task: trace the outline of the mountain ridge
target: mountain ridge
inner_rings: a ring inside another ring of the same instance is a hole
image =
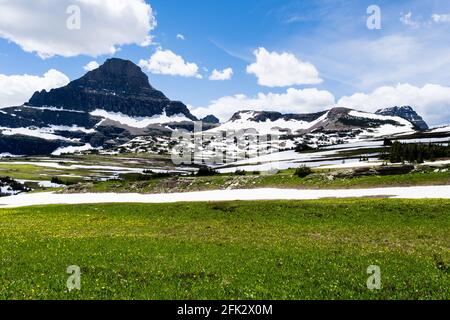
[[[139,66],[128,60],[113,58],[107,60],[103,65],[63,87],[35,93],[28,102],[21,106],[0,109],[0,153],[31,155],[51,154],[56,150],[86,150],[94,148],[117,148],[128,143],[138,137],[142,137],[169,136],[173,130],[180,129],[194,131],[194,121],[199,121],[182,102],[171,100],[150,84],[148,77]],[[428,127],[421,117],[410,107],[394,107],[380,110],[379,114],[362,112],[346,108],[335,108],[319,112],[299,114],[290,113],[286,114],[274,111],[254,111],[248,110],[235,113],[229,121],[221,125],[213,114],[201,119],[205,131],[231,129],[238,130],[255,128],[262,134],[277,132],[286,135],[329,134],[347,134],[351,137],[358,135],[370,137],[413,131]]]
[[[36,92],[25,105],[29,106],[40,107],[50,106],[58,108],[87,112],[91,112],[97,109],[139,117],[150,117],[166,113],[169,117],[178,114],[182,114],[192,121],[197,119],[182,102],[169,100],[162,92],[155,89],[150,85],[148,78],[137,65],[128,60],[113,58],[108,60],[98,68],[89,72],[79,79],[72,81],[66,86],[48,91]]]

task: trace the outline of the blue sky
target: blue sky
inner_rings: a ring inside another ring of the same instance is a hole
[[[24,74],[42,76],[50,69],[55,69],[73,80],[87,72],[82,68],[91,61],[101,63],[112,56],[131,60],[138,64],[142,60],[148,60],[158,51],[169,51],[198,67],[197,77],[161,74],[147,70],[151,84],[172,99],[181,100],[202,116],[209,110],[224,119],[240,108],[270,109],[285,112],[309,112],[338,105],[370,110],[395,104],[417,103],[417,108],[432,124],[450,123],[449,83],[450,79],[450,2],[443,0],[382,1],[308,0],[153,0],[147,1],[157,22],[149,33],[153,38],[153,44],[145,47],[134,44],[116,46],[119,50],[113,54],[92,55],[81,52],[72,56],[58,54],[43,58],[24,44],[14,32],[26,34],[27,30],[10,30],[11,26],[0,24],[0,75],[7,77]],[[249,73],[247,67],[256,62],[255,51],[261,47],[278,59],[284,53],[294,56],[302,64],[307,64],[316,70],[322,82],[309,84],[302,81],[277,85],[262,85],[256,73]],[[367,29],[367,8],[374,3],[381,9],[381,30]],[[230,67],[234,71],[230,80],[212,81],[208,79],[214,69],[220,71]],[[0,6],[20,1],[0,1]],[[35,0],[37,7],[44,1]],[[31,31],[27,41],[35,35]],[[52,13],[63,16],[65,12]],[[181,34],[185,40],[178,39]]]

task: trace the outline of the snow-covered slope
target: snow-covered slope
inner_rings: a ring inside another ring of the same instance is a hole
[[[279,114],[274,117],[264,117],[264,112],[250,111],[243,111],[234,115],[232,119],[219,127],[209,130],[212,131],[222,131],[235,130],[235,131],[243,129],[245,130],[254,129],[260,134],[285,134],[289,132],[293,133],[302,130],[308,130],[318,123],[325,120],[327,116],[327,113],[311,121],[301,120],[301,117],[293,118]]]
[[[151,125],[159,124],[176,123],[188,121],[192,120],[188,118],[183,114],[179,114],[171,116],[168,116],[166,112],[163,112],[163,114],[155,115],[151,117],[135,117],[129,116],[125,114],[117,112],[109,112],[105,110],[97,109],[89,113],[90,115],[100,117],[106,120],[111,120],[133,128],[145,128]]]
[[[446,126],[443,126],[435,128],[434,128],[430,131],[433,133],[445,133],[450,132],[450,125]]]
[[[211,130],[213,131],[246,130],[253,129],[260,134],[289,134],[296,135],[316,133],[331,133],[335,132],[348,133],[354,133],[366,137],[379,137],[388,136],[415,131],[414,125],[407,120],[397,116],[391,116],[381,115],[342,108],[335,108],[326,112],[311,114],[292,114],[284,115],[279,113],[269,112],[245,111],[237,113],[227,122],[219,127]]]
[[[71,82],[67,86],[49,91],[36,92],[28,102],[21,106],[2,108],[0,112],[0,153],[28,155],[44,155],[87,150],[91,148],[108,148],[122,145],[137,137],[151,134],[164,135],[179,127],[187,128],[196,119],[183,103],[171,100],[150,85],[148,78],[139,67],[130,61],[112,58],[106,61],[102,66]]]

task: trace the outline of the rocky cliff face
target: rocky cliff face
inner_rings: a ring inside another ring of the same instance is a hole
[[[315,120],[319,118],[324,115],[326,111],[316,113],[302,114],[283,114],[279,112],[261,111],[241,111],[234,114],[230,120],[230,122],[241,120],[245,118],[246,121],[257,122],[265,122],[270,121],[268,122],[285,121],[303,121],[310,122]]]
[[[333,109],[317,113],[303,114],[282,114],[278,112],[256,111],[242,111],[234,114],[230,121],[215,129],[221,131],[243,129],[255,129],[261,133],[279,132],[300,135],[315,133],[326,134],[348,134],[354,138],[357,134],[364,138],[388,136],[400,133],[410,132],[414,132],[415,128],[415,124],[399,116],[382,115],[358,111],[346,108],[333,108]]]
[[[75,110],[89,113],[97,109],[138,117],[150,117],[165,113],[168,117],[181,114],[192,120],[197,120],[183,103],[169,100],[163,93],[153,88],[149,83],[148,77],[143,73],[139,67],[130,61],[118,59],[110,59],[97,69],[89,72],[81,78],[62,88],[54,89],[49,92],[43,91],[35,93],[26,105],[28,106],[41,107],[48,106],[70,110]]]
[[[381,109],[376,112],[376,114],[388,116],[395,116],[400,117],[409,121],[419,130],[424,131],[429,129],[429,128],[428,124],[424,121],[422,117],[418,115],[416,111],[411,107],[409,106],[396,107],[398,106],[390,108],[382,109]]]
[[[64,87],[47,91],[36,92],[29,101],[22,106],[0,109],[0,153],[9,153],[19,155],[48,155],[57,149],[69,147],[91,148],[116,146],[125,143],[137,136],[161,134],[170,134],[170,128],[176,128],[181,123],[185,126],[197,120],[183,103],[170,100],[161,92],[151,86],[147,77],[140,68],[130,61],[118,59],[109,59],[103,65]]]

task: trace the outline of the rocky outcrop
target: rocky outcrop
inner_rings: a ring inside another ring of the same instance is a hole
[[[165,134],[170,134],[170,128],[175,128],[181,120],[186,127],[193,127],[192,122],[197,120],[182,102],[169,100],[162,92],[152,87],[146,74],[136,65],[130,61],[113,58],[108,60],[99,68],[89,72],[81,78],[71,82],[67,86],[47,91],[36,92],[29,101],[22,106],[5,108],[0,110],[0,153],[9,153],[17,155],[47,155],[59,148],[71,146],[79,147],[88,144],[92,147],[111,147],[126,143],[135,136]],[[133,122],[141,119],[157,119],[148,123],[147,127],[133,126]],[[128,121],[119,122],[122,116]],[[158,124],[158,118],[165,122]]]
[[[209,115],[200,120],[204,123],[209,124],[219,124],[220,122],[220,120],[218,118],[213,115]]]
[[[375,112],[379,115],[391,116],[395,116],[400,117],[412,123],[418,130],[423,131],[430,129],[428,125],[421,116],[417,114],[417,113],[413,108],[409,106],[404,106],[400,107],[396,107],[381,109]]]
[[[192,120],[197,120],[183,103],[169,100],[163,93],[153,88],[149,83],[148,78],[137,65],[130,61],[113,58],[108,60],[99,68],[89,72],[81,78],[72,82],[64,87],[46,91],[36,92],[26,106],[43,107],[48,106],[70,110],[89,112],[99,109],[131,116],[142,117],[150,117],[163,114],[170,116],[181,114]]]

